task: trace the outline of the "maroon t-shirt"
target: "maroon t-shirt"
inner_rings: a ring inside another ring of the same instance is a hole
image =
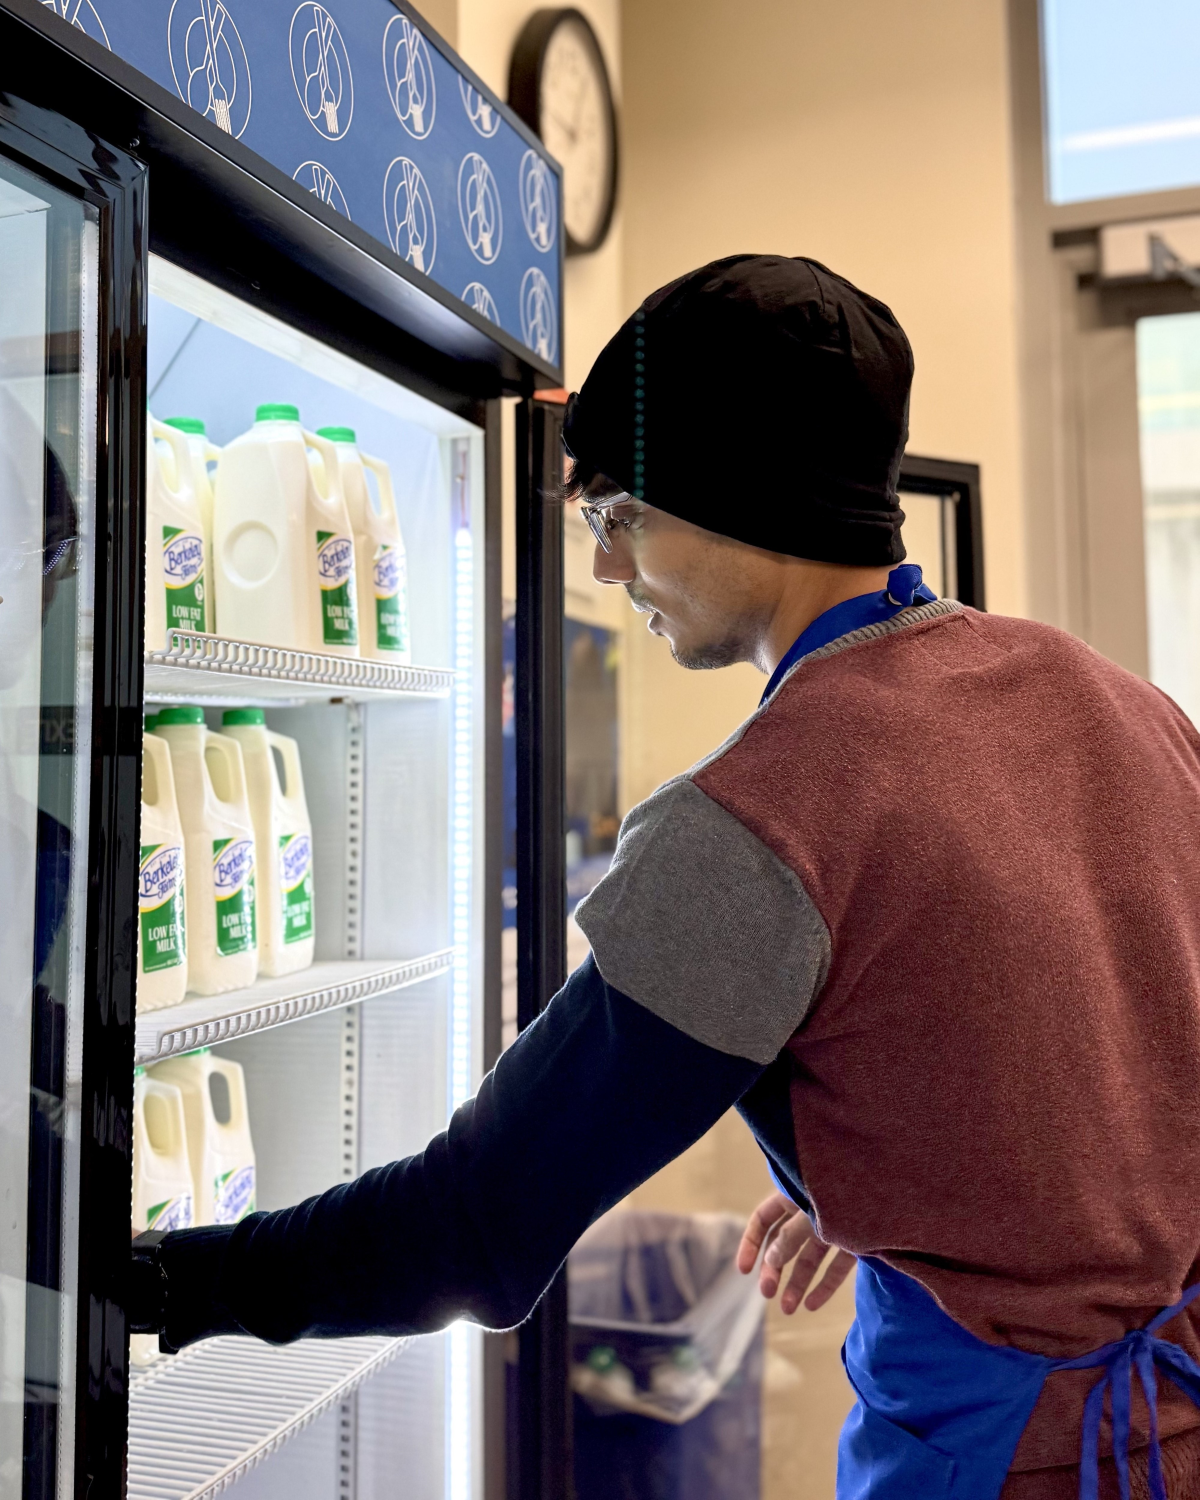
[[[737,741],[693,774],[694,784],[754,834],[797,876],[829,929],[831,960],[817,1000],[789,1044],[797,1158],[826,1239],[858,1254],[877,1256],[917,1279],[955,1319],[982,1339],[1056,1357],[1083,1354],[1144,1324],[1200,1276],[1200,736],[1169,698],[1067,634],[1038,624],[963,610],[938,616],[804,661]],[[1077,1463],[1083,1401],[1095,1371],[1051,1375],[1014,1462],[1014,1470]],[[1200,1426],[1200,1409],[1160,1379],[1160,1430],[1165,1437]],[[1200,1308],[1162,1330],[1200,1359]],[[1135,1392],[1135,1442],[1146,1442],[1144,1405]]]

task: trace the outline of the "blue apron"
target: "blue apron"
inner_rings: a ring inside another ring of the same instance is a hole
[[[1143,1328],[1082,1357],[1057,1360],[979,1340],[950,1317],[916,1281],[875,1258],[858,1261],[855,1318],[842,1351],[843,1362],[858,1399],[843,1428],[839,1445],[837,1500],[997,1500],[1019,1442],[1049,1373],[1057,1370],[1098,1368],[1101,1374],[1086,1400],[1083,1420],[1080,1500],[1099,1500],[1099,1430],[1107,1393],[1111,1401],[1113,1453],[1123,1500],[1129,1498],[1128,1449],[1133,1370],[1141,1380],[1150,1415],[1149,1480],[1152,1500],[1166,1500],[1157,1430],[1155,1371],[1161,1371],[1200,1405],[1200,1367],[1178,1346],[1154,1334],[1200,1295],[1200,1282]]]

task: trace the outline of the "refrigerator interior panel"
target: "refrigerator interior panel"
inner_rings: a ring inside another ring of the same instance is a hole
[[[330,1496],[339,1496],[344,1462],[342,1435],[344,1406],[337,1405],[319,1417],[276,1453],[269,1462],[251,1469],[227,1491],[242,1500],[330,1500]]]
[[[441,1500],[452,1489],[447,1483],[447,1434],[445,1418],[445,1394],[448,1375],[447,1338],[417,1339],[401,1358],[395,1360],[359,1390],[356,1397],[355,1478],[361,1495],[401,1497],[405,1500]]]
[[[243,1066],[257,1171],[256,1207],[267,1210],[293,1205],[355,1174],[344,1167],[345,1139],[354,1137],[355,1111],[346,1116],[343,1039],[352,1007],[319,1015],[227,1044],[220,1052]]]
[[[361,956],[356,936],[357,872],[353,865],[354,845],[361,833],[362,778],[358,745],[360,709],[342,704],[312,703],[300,708],[272,708],[267,712],[271,729],[296,739],[300,747],[308,809],[312,825],[314,886],[319,900],[316,929],[315,958],[323,961]],[[207,715],[212,728],[219,728],[220,712]]]
[[[447,1119],[447,1069],[428,1066],[446,1048],[450,980],[444,976],[356,1007],[362,1021],[359,1042],[358,1172],[420,1152]]]
[[[201,418],[211,442],[222,446],[250,427],[259,402],[295,403],[306,427],[351,426],[362,450],[385,460],[392,473],[407,559],[413,667],[438,669],[436,684],[386,691],[289,686],[286,671],[269,681],[197,671],[168,680],[157,674],[172,652],[158,653],[147,677],[147,708],[166,701],[198,701],[215,731],[225,706],[260,704],[269,728],[297,740],[314,837],[315,966],[288,980],[297,994],[343,965],[429,958],[432,978],[316,1013],[304,1013],[305,996],[288,1024],[264,1024],[254,988],[202,1003],[220,1022],[217,1051],[243,1066],[257,1171],[257,1208],[285,1207],[425,1145],[478,1080],[482,1006],[483,436],[480,429],[191,275],[151,257],[148,391],[154,416]],[[342,1389],[316,1420],[275,1443],[229,1489],[239,1500],[268,1494],[343,1500],[391,1497],[402,1473],[405,1496],[467,1500],[479,1491],[479,1340],[458,1327],[381,1354],[379,1340],[346,1340]],[[155,1399],[163,1410],[173,1372],[160,1361],[133,1381],[134,1433],[151,1430]],[[130,1494],[156,1495],[157,1470],[133,1441]],[[173,1050],[194,1044],[196,1001],[182,1004]],[[222,1340],[208,1352],[204,1368],[239,1359],[239,1340]],[[181,1454],[194,1445],[184,1422],[166,1446],[166,1474],[174,1440]],[[369,1376],[352,1389],[357,1349]],[[204,1490],[190,1478],[178,1498]],[[296,1388],[310,1377],[296,1364]]]
[[[96,446],[98,233],[94,210],[0,157],[0,613],[0,885],[6,918],[0,930],[0,965],[8,979],[0,996],[0,1369],[0,1498],[18,1500],[28,1483],[46,1497],[70,1491],[74,1396],[74,1301],[77,1257],[82,1015],[87,904]]]
[[[371,703],[363,710],[364,804],[363,818],[361,956],[365,958],[392,958],[445,947],[454,942],[450,904],[450,841],[447,833],[451,764],[446,754],[452,705],[443,699],[417,703]]]

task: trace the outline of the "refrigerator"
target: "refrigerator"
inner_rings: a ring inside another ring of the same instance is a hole
[[[499,1053],[502,824],[501,492],[516,493],[519,667],[513,695],[520,830],[517,873],[522,1021],[532,1018],[562,981],[561,516],[548,497],[561,476],[561,172],[538,141],[409,7],[386,0],[296,5],[293,0],[0,0],[0,856],[6,905],[0,999],[0,1500],[196,1500],[209,1495],[297,1500],[499,1500],[506,1462],[527,1495],[555,1493],[566,1473],[565,1296],[560,1281],[514,1344],[463,1324],[427,1338],[308,1341],[285,1347],[225,1337],[131,1367],[125,1309],[135,1137],[134,1073],[206,1049],[243,1069],[260,1209],[282,1207],[424,1146]],[[149,419],[203,422],[209,476],[264,402],[295,405],[306,429],[342,427],[391,472],[406,553],[411,661],[339,654],[294,640],[222,635],[218,548],[207,541],[216,620],[144,638],[148,488],[165,453]],[[229,709],[261,708],[268,728],[297,741],[311,820],[315,958],[309,968],[151,1010],[136,1004],[144,718],[193,705],[215,732]],[[501,445],[505,402],[515,406],[515,444]]]

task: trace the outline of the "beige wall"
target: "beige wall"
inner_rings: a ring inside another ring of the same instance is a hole
[[[916,359],[910,445],[913,452],[982,464],[988,601],[993,610],[1024,614],[1027,598],[1019,443],[1012,160],[1005,0],[927,0],[901,7],[888,0],[850,0],[840,5],[800,0],[745,0],[735,8],[709,0],[635,0],[623,10],[623,288],[626,313],[653,288],[707,259],[748,249],[812,255],[889,302],[910,335]],[[750,667],[688,675],[675,668],[664,644],[635,627],[627,638],[623,791],[633,803],[721,741],[753,707],[763,680]]]
[[[916,357],[911,446],[915,452],[982,463],[989,590],[993,609],[1020,613],[1025,602],[1019,481],[1012,176],[1005,0],[928,0],[900,6],[892,0],[743,0],[735,7],[712,0],[636,0],[624,14],[625,172],[625,288],[628,302],[705,259],[748,249],[813,255],[889,303],[909,333]]]

